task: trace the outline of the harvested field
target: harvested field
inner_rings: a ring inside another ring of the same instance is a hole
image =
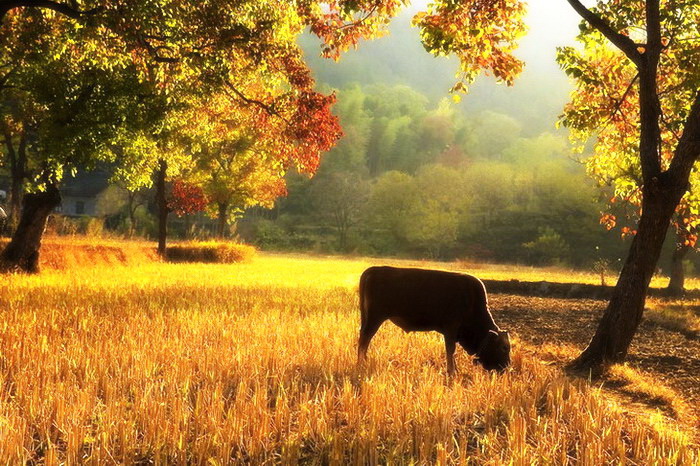
[[[516,333],[512,369],[503,375],[490,374],[473,365],[464,351],[458,351],[459,374],[452,382],[445,377],[443,344],[437,333],[407,334],[387,323],[370,346],[370,365],[364,370],[354,365],[358,318],[356,291],[358,275],[372,260],[346,260],[264,255],[237,265],[145,263],[138,267],[75,268],[33,276],[9,275],[0,286],[0,423],[0,463],[63,463],[319,463],[530,463],[534,457],[543,464],[591,464],[626,462],[632,464],[693,464],[699,461],[691,408],[692,391],[683,391],[682,376],[667,378],[677,391],[655,382],[636,370],[621,368],[607,383],[610,389],[565,375],[558,367],[587,336],[603,303],[494,295],[491,303],[498,322]],[[648,354],[636,351],[632,361],[645,369],[654,368],[651,342]]]

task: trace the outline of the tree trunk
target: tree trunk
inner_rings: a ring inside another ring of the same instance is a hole
[[[679,242],[676,246],[672,255],[671,265],[670,280],[667,290],[667,294],[670,296],[681,296],[685,293],[684,286],[684,278],[683,261],[687,254],[692,248],[682,243],[683,239],[679,237]]]
[[[27,160],[26,147],[27,143],[26,134],[23,128],[20,134],[18,146],[16,151],[13,142],[13,135],[9,128],[3,127],[4,132],[7,155],[10,171],[10,196],[9,203],[8,222],[11,230],[14,231],[19,223],[19,218],[21,210],[22,197],[24,193],[23,185],[27,170]]]
[[[190,237],[192,227],[191,224],[191,217],[188,213],[183,216],[184,220],[184,239],[188,240]]]
[[[158,169],[156,173],[156,202],[158,210],[158,251],[160,255],[164,257],[166,252],[167,226],[167,220],[169,212],[165,188],[167,172],[167,162],[163,160],[160,160]]]
[[[3,270],[20,271],[34,273],[39,271],[39,254],[42,236],[44,232],[49,215],[60,205],[61,199],[60,192],[55,184],[48,184],[45,192],[29,193],[24,196],[21,218],[10,242],[0,256],[0,260]]]
[[[670,189],[652,194],[645,193],[640,221],[627,258],[611,298],[594,336],[588,346],[579,357],[570,364],[571,369],[579,371],[593,371],[597,373],[610,364],[623,361],[642,318],[648,286],[656,268],[666,234],[673,214],[682,194],[672,193]]]
[[[10,194],[8,219],[10,228],[14,231],[18,226],[21,209],[23,190],[23,183],[24,177],[18,177],[12,172],[11,181]]]
[[[228,209],[229,207],[227,202],[218,202],[218,216],[217,233],[218,237],[223,239],[225,236],[226,228],[228,224]]]

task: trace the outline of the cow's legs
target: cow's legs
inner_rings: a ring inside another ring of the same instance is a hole
[[[456,341],[452,337],[446,336],[445,337],[446,360],[447,362],[447,371],[450,376],[454,375],[456,368],[454,357],[455,352],[456,348]]]
[[[358,362],[363,362],[366,358],[368,346],[371,340],[384,321],[368,318],[363,318],[362,320],[358,344]]]

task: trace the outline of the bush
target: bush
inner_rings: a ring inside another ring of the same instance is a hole
[[[562,236],[550,227],[545,227],[540,229],[538,238],[534,241],[522,244],[528,254],[528,258],[531,263],[538,265],[551,265],[563,263],[570,255],[570,248]]]
[[[254,256],[256,251],[254,247],[248,245],[233,243],[215,242],[188,242],[166,247],[166,260],[173,262],[193,262],[216,263],[233,263],[242,262],[250,259]]]

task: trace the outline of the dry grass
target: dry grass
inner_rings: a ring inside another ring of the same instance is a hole
[[[622,407],[582,381],[570,381],[555,368],[541,363],[531,347],[516,345],[512,371],[498,377],[472,365],[460,350],[460,374],[451,384],[445,377],[443,344],[436,334],[405,334],[387,323],[370,347],[370,365],[364,372],[354,366],[358,318],[355,288],[360,271],[370,262],[263,256],[239,265],[145,264],[138,268],[96,268],[44,273],[40,276],[7,276],[0,286],[0,463],[39,462],[96,463],[137,462],[213,464],[240,463],[376,463],[597,464],[697,464],[698,454],[682,426],[665,423],[659,414],[629,416]]]
[[[48,236],[43,239],[40,254],[40,269],[64,270],[88,266],[106,266],[123,265],[134,266],[160,260],[153,242],[141,241],[130,241],[111,239],[84,237],[70,237]],[[6,238],[0,238],[0,248],[4,248],[10,240]]]
[[[256,251],[254,247],[248,245],[228,242],[218,242],[214,241],[202,242],[191,241],[187,242],[177,243],[167,247],[166,254],[168,260],[172,262],[192,262],[215,263],[236,263],[249,260],[255,255]]]
[[[700,337],[700,302],[697,300],[690,301],[684,300],[677,301],[655,300],[649,300],[645,312],[645,318],[667,329],[679,332],[689,337],[696,338]]]

